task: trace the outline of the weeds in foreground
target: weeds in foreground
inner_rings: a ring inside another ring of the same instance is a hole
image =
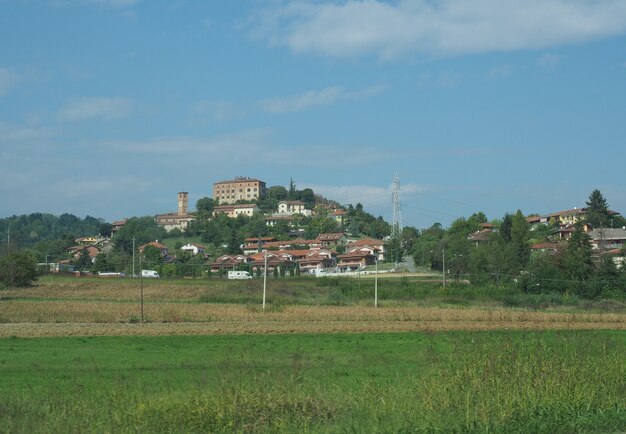
[[[447,432],[546,433],[620,432],[626,429],[626,351],[623,333],[514,333],[463,333],[414,336],[417,340],[426,339],[425,345],[415,346],[405,339],[403,351],[378,353],[373,346],[376,340],[338,335],[324,338],[323,358],[313,350],[314,337],[301,338],[297,355],[277,347],[278,337],[272,338],[274,354],[259,353],[254,345],[207,357],[218,358],[214,381],[208,381],[197,368],[190,381],[153,387],[151,380],[172,374],[165,365],[162,370],[153,368],[149,383],[138,383],[130,370],[126,378],[88,388],[80,377],[63,379],[74,394],[58,386],[59,377],[41,390],[0,396],[0,432],[28,433],[51,432]],[[359,347],[358,354],[341,351],[350,338],[352,351]],[[180,365],[178,369],[193,369],[194,363]],[[274,361],[276,367],[267,366],[268,361]],[[412,364],[404,365],[409,356]]]

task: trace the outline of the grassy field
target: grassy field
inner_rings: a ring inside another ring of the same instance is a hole
[[[626,312],[618,302],[604,305],[599,302],[587,309],[579,299],[558,294],[553,297],[512,293],[502,288],[472,288],[465,285],[448,288],[445,293],[434,283],[416,279],[379,278],[379,309],[374,308],[372,280],[303,278],[271,280],[268,285],[268,302],[266,311],[261,311],[262,283],[257,280],[244,281],[212,280],[144,280],[144,324],[137,324],[141,318],[139,281],[130,279],[60,278],[47,277],[33,288],[0,291],[0,336],[31,336],[177,335],[243,333],[309,333],[529,329],[626,329]],[[533,297],[546,297],[546,307],[507,307],[506,297],[517,297],[527,304],[533,303]]]
[[[31,288],[0,291],[0,433],[165,432],[410,432],[623,432],[626,428],[626,310],[622,301],[609,300],[584,301],[566,294],[521,294],[509,289],[452,285],[444,291],[426,275],[379,278],[379,308],[373,308],[374,282],[370,279],[287,278],[269,280],[267,310],[261,310],[262,281],[194,280],[144,280],[145,322],[140,322],[139,280],[60,277],[46,276]]]
[[[513,332],[454,332],[440,333],[249,335],[169,337],[0,338],[0,432],[14,433],[135,432],[509,432],[531,433],[619,432],[626,430],[626,332],[608,331]]]

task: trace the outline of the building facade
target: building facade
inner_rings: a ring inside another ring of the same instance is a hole
[[[213,184],[213,199],[218,200],[220,204],[233,204],[240,200],[253,201],[265,196],[266,190],[266,183],[257,179],[246,177],[238,177],[232,180],[217,182]]]

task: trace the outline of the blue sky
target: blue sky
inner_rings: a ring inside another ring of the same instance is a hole
[[[151,215],[174,210],[178,191],[189,191],[191,203],[211,193],[212,182],[239,176],[257,177],[272,185],[288,185],[291,177],[299,188],[309,187],[344,204],[362,202],[371,213],[391,218],[391,189],[394,173],[400,177],[403,224],[422,228],[482,210],[491,220],[508,212],[543,213],[582,206],[594,188],[601,189],[612,209],[626,213],[626,3],[622,0],[548,0],[280,1],[0,0],[0,216],[37,212],[86,214],[110,220],[136,215]]]

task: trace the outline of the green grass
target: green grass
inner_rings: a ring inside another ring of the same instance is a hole
[[[176,244],[180,242],[183,246],[189,243],[195,243],[203,245],[207,243],[202,243],[201,236],[188,237],[184,237],[172,238],[166,238],[159,241],[167,246],[170,253],[173,254],[176,252]]]
[[[470,285],[452,282],[444,289],[440,281],[421,276],[380,276],[378,280],[379,300],[385,305],[409,305],[451,307],[449,306],[509,307],[538,310],[560,308],[605,312],[626,312],[626,299],[612,300],[584,300],[573,294],[561,293],[525,293],[513,287],[489,285]],[[332,305],[345,306],[370,303],[374,293],[374,278],[370,276],[360,278],[299,276],[280,278],[268,277],[268,302],[284,305]],[[210,303],[257,303],[262,290],[263,278],[240,281],[214,275],[210,278],[196,279],[143,279],[145,288],[167,288],[157,301],[176,301]],[[42,288],[62,285],[67,288],[83,285],[97,287],[118,288],[122,287],[133,288],[139,284],[137,279],[127,279],[78,278],[71,276],[49,276],[42,276],[36,285]],[[180,288],[193,289],[195,296],[182,300],[176,291]],[[64,299],[96,299],[82,290]],[[0,299],[20,297],[16,294],[6,295],[0,290]],[[56,298],[53,291],[48,297]],[[29,294],[28,299],[35,299]]]
[[[0,432],[22,433],[123,432],[539,432],[552,433],[617,432],[626,430],[626,332],[497,332],[473,332],[327,335],[270,335],[182,337],[132,337],[0,339]]]

